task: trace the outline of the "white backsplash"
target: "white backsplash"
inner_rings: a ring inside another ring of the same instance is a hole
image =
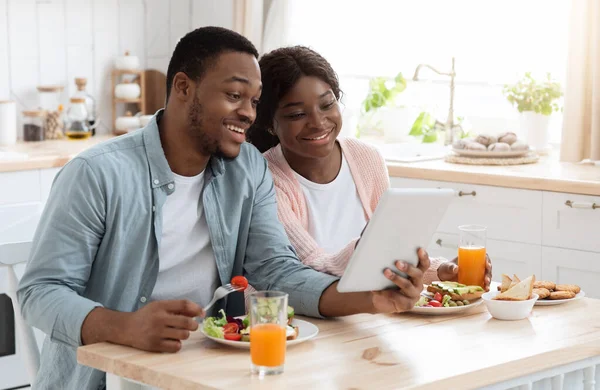
[[[88,81],[87,91],[97,99],[100,124],[98,133],[111,132],[111,88],[110,73],[115,57],[121,55],[127,50],[140,58],[141,66],[166,72],[171,54],[179,38],[192,29],[207,25],[218,25],[231,28],[233,24],[233,0],[0,0],[0,100],[10,99],[17,101],[17,111],[38,107],[37,85],[61,84],[67,87],[63,93],[63,101],[67,102],[76,89],[74,77],[86,77]]]

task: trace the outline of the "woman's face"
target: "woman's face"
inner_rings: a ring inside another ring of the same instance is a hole
[[[280,101],[273,121],[275,133],[279,139],[283,149],[287,152],[303,157],[312,158],[320,158],[328,156],[334,149],[336,139],[341,129],[342,121],[338,102],[329,84],[316,77],[310,76],[303,76]]]

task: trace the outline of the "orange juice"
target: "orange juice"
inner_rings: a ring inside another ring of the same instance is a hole
[[[483,287],[485,286],[486,248],[484,247],[459,247],[458,258],[458,282],[467,285],[477,285]]]
[[[258,366],[275,367],[282,366],[285,360],[286,342],[286,328],[278,324],[266,323],[268,324],[259,324],[251,327],[250,334],[250,345],[251,359],[253,364]]]

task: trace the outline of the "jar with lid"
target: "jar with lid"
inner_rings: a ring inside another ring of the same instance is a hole
[[[42,110],[31,110],[29,111],[23,111],[23,137],[24,141],[30,142],[35,141],[43,141],[44,139],[45,130],[46,112]]]
[[[71,139],[88,139],[92,134],[91,130],[88,124],[88,114],[84,98],[71,98],[69,107],[66,115],[66,119],[65,135]]]
[[[75,82],[77,86],[77,90],[73,96],[73,97],[78,98],[83,98],[85,101],[85,103],[88,114],[87,122],[92,132],[92,135],[94,135],[97,124],[96,105],[95,99],[86,91],[87,79],[85,78],[75,78]]]
[[[37,87],[39,94],[39,105],[41,109],[49,112],[54,111],[58,111],[59,107],[61,103],[61,97],[64,87],[59,85],[54,86],[39,86]]]

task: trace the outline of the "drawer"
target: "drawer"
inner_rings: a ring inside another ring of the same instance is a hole
[[[600,196],[588,196],[559,193],[543,192],[543,246],[566,248],[600,253]],[[597,208],[592,208],[595,202]]]
[[[0,173],[0,205],[22,203],[37,201],[40,201],[40,175],[38,170],[30,170],[28,171],[8,172]]]
[[[575,284],[580,286],[585,292],[587,297],[600,299],[600,285],[598,282],[600,279],[600,253],[579,251],[567,249],[546,247],[542,247],[542,256],[543,260],[542,279],[564,284]]]
[[[487,251],[492,261],[493,280],[500,282],[502,273],[512,276],[514,273],[523,278],[534,273],[538,279],[542,273],[541,256],[541,246],[537,245],[493,240],[487,240]],[[428,249],[428,253],[433,257],[438,256],[442,256],[450,260],[454,259],[457,255],[458,250],[459,236],[441,233],[436,233]]]
[[[540,245],[541,241],[542,219],[542,192],[538,191],[514,189],[486,186],[424,180],[397,178],[391,178],[391,185],[397,188],[453,188],[456,192],[456,198],[450,205],[438,229],[441,233],[458,234],[458,226],[468,224],[484,225],[488,228],[487,237],[491,239]]]

